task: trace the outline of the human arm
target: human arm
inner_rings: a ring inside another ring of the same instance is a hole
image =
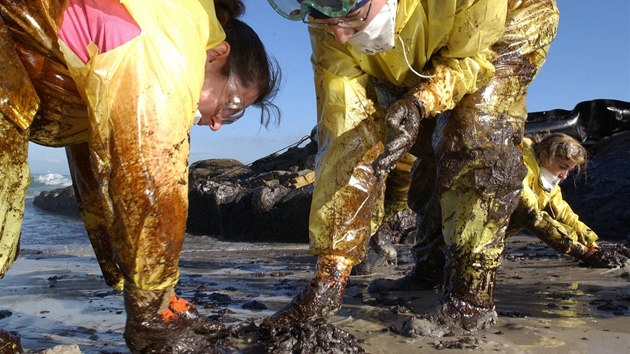
[[[541,210],[536,201],[538,197],[526,182],[521,194],[518,206],[512,217],[517,219],[523,226],[544,242],[559,252],[568,254],[582,261],[587,265],[599,268],[612,268],[625,265],[630,255],[630,251],[622,246],[610,249],[600,248],[596,243],[597,235],[582,223],[573,223],[579,228],[574,228],[570,225],[560,222],[557,214],[553,210],[558,210],[557,204],[553,207],[547,208],[552,214],[545,210]],[[551,216],[556,214],[556,218]]]
[[[552,192],[549,202],[549,206],[556,220],[572,228],[575,232],[577,242],[589,248],[594,247],[598,247],[597,243],[598,237],[596,233],[580,220],[578,215],[574,212],[567,202],[563,199],[560,187],[556,187]]]
[[[533,182],[536,183],[536,175],[528,168],[528,174],[525,179],[523,184],[523,188],[519,196],[519,203],[511,217],[526,229],[542,241],[560,253],[568,253],[575,241],[575,236],[573,230],[557,221],[546,211],[541,209],[539,201],[539,197],[531,186]],[[527,163],[527,154],[525,154],[526,161]]]
[[[376,176],[381,178],[388,173],[395,167],[397,162],[409,151],[415,142],[419,130],[420,122],[424,117],[425,113],[422,102],[412,95],[405,95],[391,106],[386,116],[386,134],[384,152],[379,155],[372,165]]]
[[[577,241],[567,253],[581,260],[585,263],[590,266],[601,268],[613,268],[619,266],[624,266],[630,257],[630,249],[624,246],[620,245],[613,247],[600,247],[596,242],[598,236],[585,224],[579,220],[578,215],[574,213],[566,201],[563,200],[559,187],[556,187],[550,201],[550,206],[554,211],[556,219],[571,227],[574,231],[576,235]]]
[[[495,74],[494,62],[496,55],[493,46],[501,39],[506,28],[507,3],[503,1],[485,0],[472,2],[429,0],[424,7],[428,15],[423,29],[418,29],[426,33],[426,40],[417,37],[416,41],[426,42],[424,47],[416,46],[416,59],[426,56],[427,62],[422,68],[422,74],[428,76],[408,92],[423,102],[428,118],[440,113],[454,108],[465,95],[475,92],[487,83]]]
[[[496,55],[490,48],[500,37],[503,32],[506,9],[505,4],[496,4],[491,0],[482,0],[473,5],[462,2],[457,3],[446,1],[429,1],[418,6],[402,32],[399,43],[390,58],[385,58],[392,67],[408,68],[407,81],[412,84],[406,93],[389,108],[386,117],[386,133],[385,150],[373,165],[378,177],[392,170],[396,160],[410,149],[415,140],[420,122],[424,117],[432,117],[444,111],[454,108],[465,95],[476,91],[490,80],[494,73],[494,67],[491,61]],[[398,5],[410,14],[410,2],[403,2]],[[474,26],[467,26],[473,18],[485,18]],[[432,13],[432,16],[419,16],[423,13]]]

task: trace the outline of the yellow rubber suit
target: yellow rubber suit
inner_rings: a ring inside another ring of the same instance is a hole
[[[398,212],[400,211],[410,209],[407,202],[410,185],[410,174],[413,164],[416,159],[413,155],[405,154],[396,164],[395,168],[387,175],[386,186],[383,201],[383,214],[382,218],[376,217],[372,226],[372,228],[378,228],[379,224],[376,224],[377,220],[383,219],[379,222],[386,222]]]
[[[364,258],[366,241],[370,234],[370,218],[383,192],[383,181],[374,177],[371,164],[383,150],[385,136],[384,113],[376,103],[375,85],[388,85],[419,97],[428,117],[439,117],[432,137],[437,179],[432,198],[441,214],[443,235],[447,245],[447,300],[454,293],[464,301],[485,308],[493,308],[494,271],[498,265],[508,218],[516,206],[525,172],[519,147],[527,111],[525,105],[527,88],[542,65],[557,28],[558,12],[554,0],[427,0],[423,1],[401,0],[397,5],[396,28],[396,47],[390,51],[369,55],[354,51],[351,46],[337,43],[333,35],[317,28],[310,28],[318,109],[318,140],[320,144],[310,222],[311,249],[314,255],[343,255],[357,262]],[[412,72],[410,66],[416,71],[434,76],[422,80]],[[424,178],[419,172],[412,178]]]
[[[556,186],[550,193],[540,186],[540,168],[532,146],[532,141],[526,137],[523,141],[523,159],[528,169],[527,175],[523,182],[523,189],[520,195],[519,204],[509,223],[506,233],[506,237],[512,236],[522,230],[526,229],[559,252],[566,253],[572,244],[580,244],[588,248],[597,247],[596,243],[598,236],[586,225],[580,221],[567,202],[563,200],[560,186]]]
[[[560,253],[567,253],[580,259],[580,252],[597,246],[598,237],[589,227],[580,221],[578,216],[562,198],[561,189],[558,185],[549,193],[540,186],[540,168],[533,149],[531,139],[523,138],[522,146],[523,160],[527,169],[527,174],[522,183],[522,190],[519,196],[519,203],[510,218],[505,234],[505,238],[511,237],[525,229]],[[432,210],[425,208],[431,204],[427,199],[430,188],[427,183],[433,179],[414,179],[415,184],[411,186],[410,198],[417,204],[412,204],[412,210],[423,212],[421,227],[418,233],[421,239],[413,251],[418,267],[422,269],[422,279],[428,284],[427,289],[437,285],[430,280],[441,281],[445,262],[444,255],[445,244],[441,234],[442,230],[436,222],[441,217]],[[414,168],[414,174],[425,172],[428,167],[420,164],[429,159],[419,159]]]
[[[121,290],[124,281],[125,289],[162,290],[174,287],[179,277],[178,261],[184,238],[188,204],[187,197],[189,134],[203,81],[206,50],[225,40],[225,34],[216,17],[212,0],[122,0],[123,4],[141,29],[139,36],[114,49],[99,55],[94,43],[89,46],[90,58],[86,65],[57,37],[67,1],[51,0],[17,2],[0,0],[0,134],[0,204],[0,277],[9,269],[17,252],[25,198],[30,179],[27,157],[28,141],[48,146],[66,146],[73,180],[84,222],[107,283]]]

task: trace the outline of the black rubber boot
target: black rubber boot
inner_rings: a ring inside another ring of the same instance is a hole
[[[325,322],[340,309],[343,301],[343,297],[352,265],[352,261],[342,256],[319,256],[316,275],[312,280],[309,286],[296,296],[289,305],[264,320],[262,326],[268,329],[286,327],[305,322]]]
[[[466,256],[460,256],[456,258],[450,257],[446,267],[445,284],[445,291],[444,295],[431,311],[424,315],[406,322],[403,326],[403,333],[409,336],[427,336],[436,337],[474,333],[481,329],[487,328],[495,324],[497,319],[493,297],[496,278],[496,268],[484,261],[484,256],[480,254]]]
[[[152,291],[135,288],[127,282],[125,286],[124,296],[127,318],[124,336],[128,347],[134,353],[214,353],[213,340],[222,337],[227,336],[227,332],[221,323],[199,316],[194,306],[182,306],[184,301],[174,295],[173,289]]]
[[[415,246],[413,250],[416,263],[414,267],[408,274],[401,278],[397,279],[376,279],[368,286],[368,292],[375,293],[394,291],[409,291],[428,290],[436,288],[443,284],[444,276],[444,242],[440,230],[431,233],[431,237],[422,237],[419,243]],[[418,234],[423,229],[418,228]]]
[[[378,293],[398,291],[410,291],[429,290],[437,288],[442,285],[443,279],[443,273],[441,269],[429,269],[416,265],[412,270],[402,278],[396,279],[376,279],[370,283],[367,290],[371,293]]]

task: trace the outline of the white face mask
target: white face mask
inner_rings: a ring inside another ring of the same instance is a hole
[[[385,52],[394,48],[395,40],[394,34],[396,13],[397,0],[388,0],[386,5],[380,11],[364,29],[354,34],[348,41],[357,51],[372,55],[381,52]]]
[[[202,117],[202,116],[201,112],[197,109],[194,116],[193,125],[197,125]]]
[[[541,166],[540,169],[540,181],[542,186],[545,191],[550,192],[561,182],[561,179],[545,168]]]

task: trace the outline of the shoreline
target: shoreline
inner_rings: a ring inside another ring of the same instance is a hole
[[[613,353],[630,352],[630,267],[612,270],[584,268],[568,256],[560,256],[533,237],[522,235],[507,239],[503,262],[498,273],[494,301],[499,315],[497,324],[474,335],[437,338],[409,338],[395,333],[410,316],[429,310],[439,295],[436,290],[382,295],[368,293],[366,289],[371,279],[386,276],[397,277],[411,266],[404,257],[406,246],[399,246],[399,265],[380,268],[372,276],[352,276],[345,295],[343,308],[329,321],[356,336],[367,353],[462,351],[516,353]],[[0,314],[0,329],[19,332],[25,353],[39,353],[62,344],[68,352],[76,344],[81,353],[128,353],[123,337],[125,318],[122,296],[105,285],[91,248],[28,246],[22,249],[19,257],[0,284]],[[253,321],[257,324],[290,301],[308,282],[314,273],[315,258],[308,254],[308,244],[262,244],[222,242],[212,238],[187,235],[180,262],[181,278],[177,293],[190,300],[194,299],[200,314],[211,315],[228,312],[223,318],[229,326],[244,321]],[[256,310],[242,307],[253,302],[264,305]],[[402,309],[391,304],[403,304]]]

